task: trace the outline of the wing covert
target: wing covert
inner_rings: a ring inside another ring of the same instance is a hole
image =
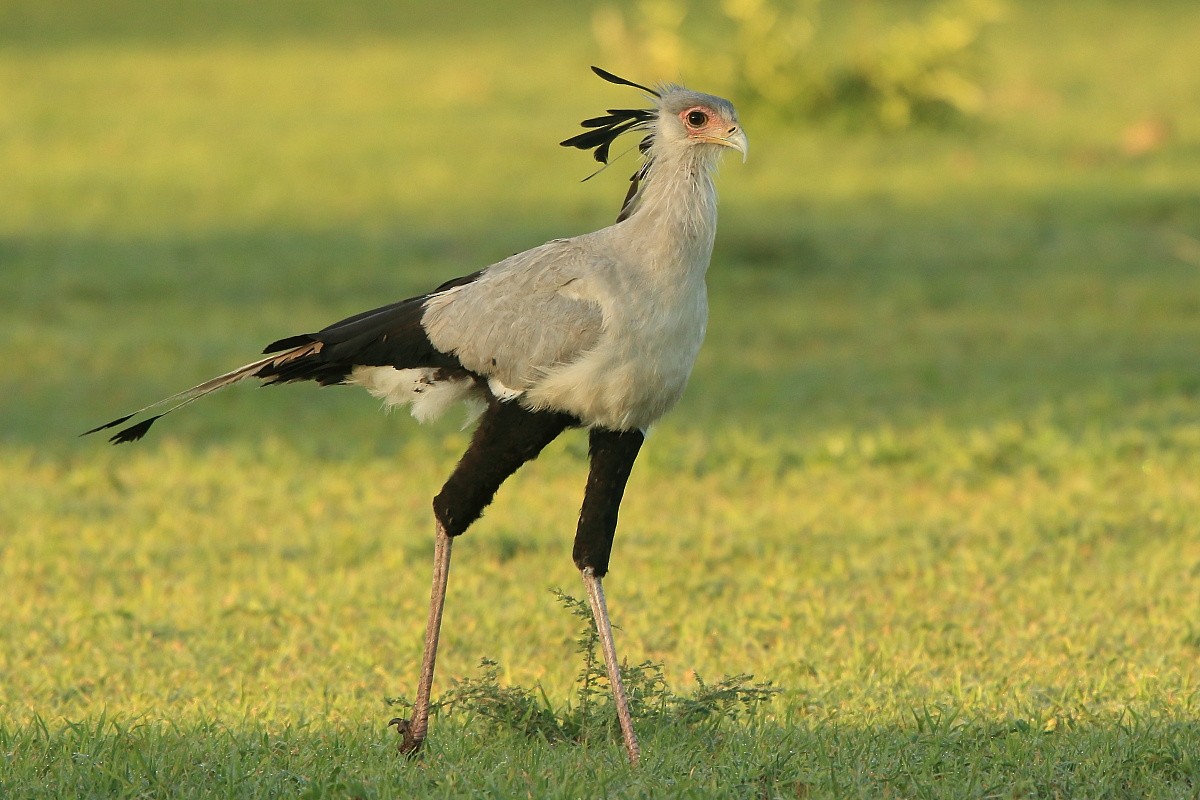
[[[431,342],[441,351],[454,354],[466,369],[497,380],[512,390],[523,391],[553,367],[573,361],[598,343],[604,322],[600,303],[588,296],[581,248],[570,240],[557,240],[501,262],[486,270],[476,281],[430,296],[421,322]]]

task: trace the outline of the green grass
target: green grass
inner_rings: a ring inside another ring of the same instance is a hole
[[[1200,12],[1192,3],[1015,4],[990,45],[989,114],[977,126],[886,137],[819,126],[790,128],[745,114],[753,157],[724,167],[709,339],[683,405],[652,434],[628,490],[607,588],[624,657],[660,663],[670,689],[685,694],[726,674],[751,673],[782,691],[751,717],[706,727],[642,718],[644,766],[630,771],[616,741],[550,742],[460,714],[436,717],[423,761],[397,759],[387,699],[414,692],[432,549],[430,501],[467,439],[454,420],[423,428],[349,389],[234,390],[174,418],[136,447],[110,448],[77,432],[248,359],[263,343],[420,290],[549,238],[598,227],[613,216],[629,162],[581,186],[589,162],[554,145],[594,111],[630,97],[593,79],[587,12],[534,3],[505,15],[466,3],[436,15],[403,5],[296,3],[255,16],[221,1],[190,12],[128,2],[9,4],[0,9],[0,576],[0,797],[257,797],[280,796],[1194,797],[1200,789],[1200,363],[1200,81],[1192,53]],[[568,551],[587,466],[584,438],[568,435],[513,480],[456,551],[437,692],[497,661],[499,684],[543,691],[550,708],[566,709],[577,695],[576,622],[549,590],[579,591]],[[1174,132],[1159,150],[1134,158],[1121,153],[1123,130],[1163,114]]]

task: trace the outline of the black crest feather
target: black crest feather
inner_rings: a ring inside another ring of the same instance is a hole
[[[640,89],[647,92],[656,97],[661,97],[659,92],[643,85],[628,80],[615,75],[599,67],[593,65],[591,68],[594,73],[605,81],[619,85],[624,85]]]
[[[632,130],[645,128],[657,118],[657,111],[650,109],[608,109],[606,114],[584,120],[580,125],[588,130],[560,142],[562,146],[594,151],[592,156],[600,163],[607,164],[612,143],[621,135]],[[619,77],[593,65],[592,72],[610,83],[638,88],[659,98],[659,93],[647,87]],[[642,152],[648,150],[648,144],[643,141]]]
[[[632,130],[644,128],[658,116],[655,111],[644,109],[611,109],[606,116],[586,120],[581,124],[589,130],[560,142],[561,146],[577,148],[583,150],[594,150],[593,156],[599,163],[608,163],[609,151],[613,142],[621,135]]]

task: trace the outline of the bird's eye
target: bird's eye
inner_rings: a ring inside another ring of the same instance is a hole
[[[693,128],[700,128],[708,122],[708,117],[704,112],[697,110],[693,110],[687,114],[686,119],[687,124]]]

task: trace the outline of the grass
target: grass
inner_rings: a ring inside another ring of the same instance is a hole
[[[621,93],[590,78],[587,11],[532,4],[503,18],[470,4],[436,17],[404,5],[298,3],[259,17],[217,1],[189,15],[131,3],[10,4],[0,10],[0,277],[0,587],[0,796],[284,796],[1193,797],[1200,785],[1200,536],[1200,374],[1196,359],[1200,305],[1200,118],[1190,36],[1199,21],[1193,4],[1015,4],[992,44],[989,116],[975,128],[887,136],[746,120],[752,160],[724,167],[709,339],[683,405],[654,432],[630,483],[607,588],[624,656],[661,665],[666,690],[684,697],[724,675],[750,673],[781,691],[748,717],[701,726],[643,716],[644,767],[630,771],[614,741],[555,742],[462,714],[438,716],[423,761],[397,759],[387,699],[414,691],[432,545],[428,502],[466,441],[453,421],[421,428],[354,392],[306,387],[230,392],[176,418],[134,449],[74,437],[98,422],[243,361],[265,342],[416,291],[546,239],[595,227],[613,216],[626,166],[578,186],[588,164],[553,143]],[[566,437],[515,479],[457,550],[437,692],[480,676],[480,658],[496,661],[495,686],[534,690],[559,712],[578,698],[575,622],[549,590],[577,592],[569,542],[587,463],[582,437]],[[1173,132],[1159,149],[1131,158],[1119,144],[1128,125],[1166,114]]]

